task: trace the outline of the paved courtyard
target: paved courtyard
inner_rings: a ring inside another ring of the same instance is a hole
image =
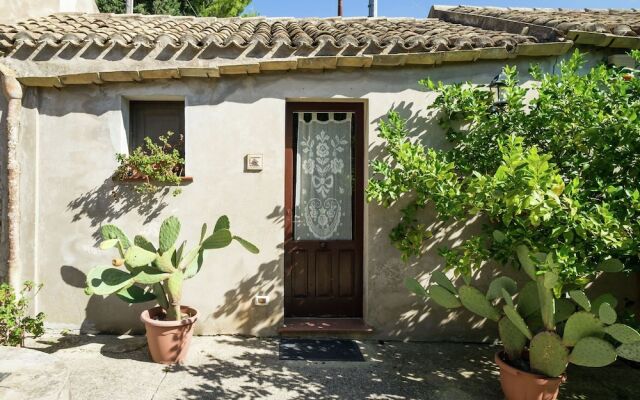
[[[368,341],[358,342],[366,362],[328,362],[282,361],[278,359],[278,338],[261,339],[231,336],[195,337],[187,365],[167,367],[150,362],[147,353],[145,338],[138,336],[56,336],[50,335],[28,343],[29,347],[36,348],[56,356],[66,364],[71,372],[71,397],[76,400],[250,399],[381,399],[494,400],[502,398],[496,368],[492,361],[496,347],[483,345],[448,343],[411,343]],[[640,370],[622,362],[599,369],[570,368],[568,381],[563,387],[561,400],[620,400],[640,398]]]

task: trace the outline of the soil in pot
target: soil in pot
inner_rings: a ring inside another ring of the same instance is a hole
[[[194,324],[198,317],[198,311],[192,307],[181,306],[182,314],[186,314],[187,318],[177,321],[166,320],[164,310],[160,307],[156,307],[142,312],[141,317],[141,321],[145,324],[147,341],[151,357],[156,363],[168,364],[183,363],[187,355],[193,334]]]
[[[506,362],[506,358],[502,352],[495,353],[495,361],[500,369],[500,382],[506,400],[557,400],[560,384],[565,381],[565,377],[552,378],[518,369]]]

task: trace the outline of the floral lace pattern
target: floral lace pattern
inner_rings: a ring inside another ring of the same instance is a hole
[[[346,240],[351,239],[351,197],[352,193],[351,182],[351,119],[349,114],[346,120],[336,121],[331,113],[329,121],[318,121],[315,114],[310,122],[305,122],[301,113],[298,125],[297,167],[295,227],[295,240],[302,240]]]

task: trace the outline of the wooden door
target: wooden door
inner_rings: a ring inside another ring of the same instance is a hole
[[[285,317],[361,317],[363,285],[362,259],[364,183],[364,108],[362,103],[288,103],[286,107],[285,202]]]

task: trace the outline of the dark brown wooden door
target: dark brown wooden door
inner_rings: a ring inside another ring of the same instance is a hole
[[[364,108],[362,103],[288,103],[286,109],[285,202],[285,317],[362,317],[362,258],[364,185]]]

